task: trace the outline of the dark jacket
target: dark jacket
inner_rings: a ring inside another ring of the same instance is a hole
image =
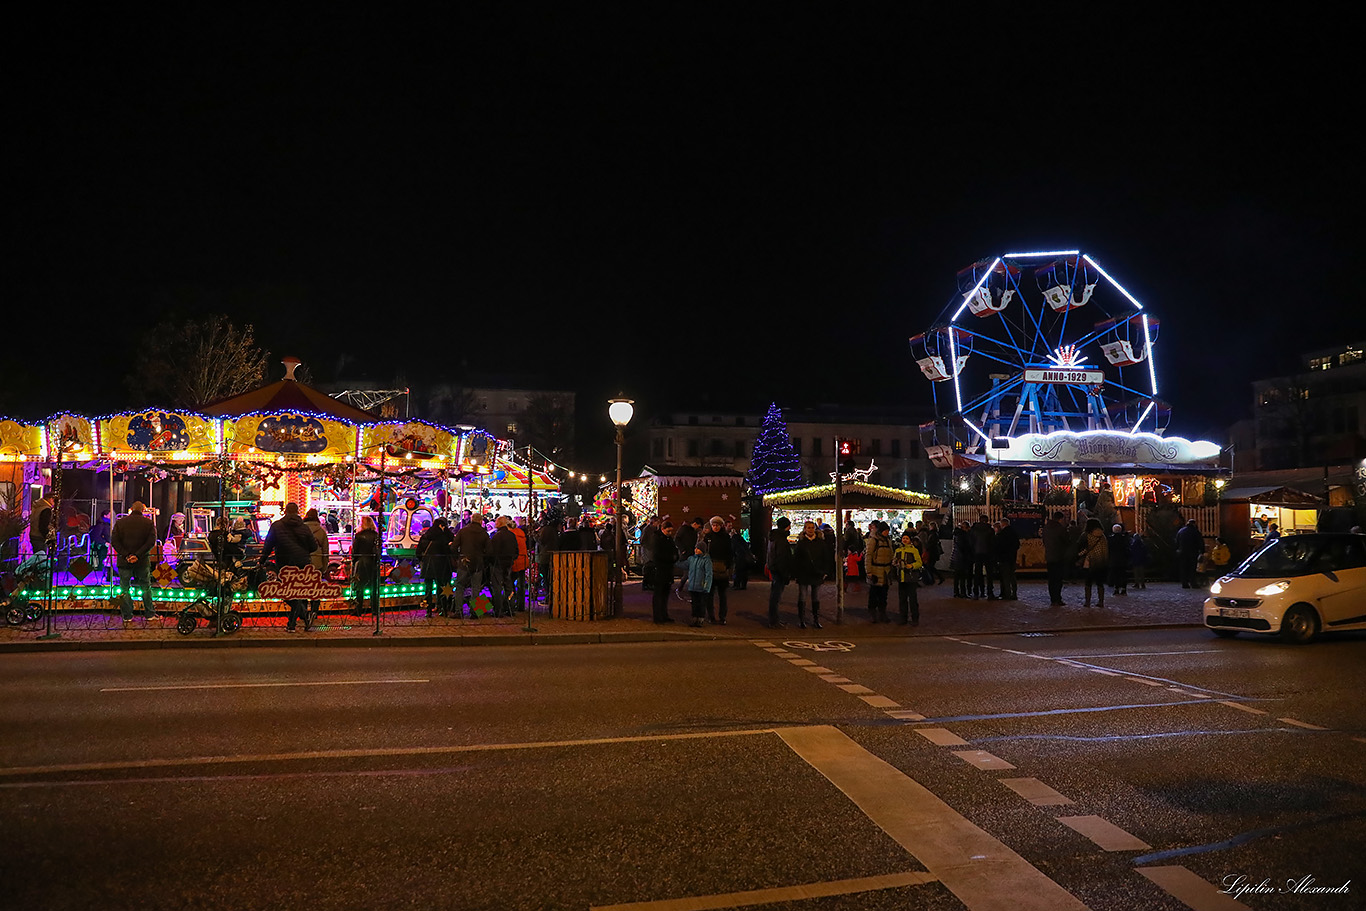
[[[815,538],[809,539],[804,535],[799,537],[795,547],[794,558],[794,577],[799,584],[812,585],[819,584],[829,577],[833,568],[833,558],[830,546],[819,533]]]
[[[970,531],[961,527],[956,527],[953,533],[953,545],[950,557],[950,567],[957,572],[971,568],[973,560],[973,543]]]
[[[731,536],[731,541],[732,551],[736,568],[741,569],[752,564],[753,560],[749,543],[738,531]]]
[[[974,556],[978,558],[985,558],[992,555],[995,535],[995,531],[987,521],[978,521],[972,525],[971,530],[972,551]]]
[[[496,531],[489,543],[489,554],[499,568],[509,570],[518,556],[518,546],[516,537],[508,527],[504,526]]]
[[[776,578],[780,577],[785,580],[791,579],[795,568],[795,558],[792,545],[789,540],[786,528],[774,527],[771,532],[769,538],[769,546],[767,563],[770,574]]]
[[[994,539],[994,556],[998,563],[1014,565],[1020,544],[1019,536],[1013,526],[1007,524],[1004,528],[997,532]]]
[[[118,555],[119,566],[129,566],[147,563],[148,556],[156,543],[156,533],[154,523],[142,513],[130,513],[114,523],[110,541]],[[128,563],[128,556],[137,556],[136,563]]]
[[[266,561],[273,552],[276,556],[276,563],[281,566],[310,566],[312,553],[317,549],[317,543],[311,531],[302,519],[297,516],[286,515],[272,524],[265,540],[261,560]]]
[[[1050,519],[1044,526],[1041,533],[1043,544],[1045,560],[1048,563],[1059,563],[1066,562],[1068,558],[1068,550],[1067,527],[1060,521]]]
[[[1146,566],[1149,561],[1149,556],[1146,542],[1140,534],[1136,533],[1130,536],[1130,545],[1129,562],[1131,566]]]
[[[379,537],[376,531],[367,529],[356,532],[353,537],[352,548],[352,556],[357,557],[376,557],[378,553]]]
[[[110,540],[111,528],[110,522],[105,518],[99,518],[91,528],[90,537],[90,542],[93,548],[109,544]]]
[[[710,531],[706,533],[707,551],[713,560],[713,574],[723,572],[727,574],[732,571],[734,564],[734,558],[729,534],[723,530],[718,532]]]
[[[1176,534],[1176,549],[1178,553],[1190,557],[1195,557],[1203,553],[1205,548],[1204,536],[1197,527],[1189,524],[1182,527]]]
[[[698,536],[697,529],[690,524],[684,524],[675,533],[676,546],[684,559],[692,555]]]
[[[416,545],[415,554],[419,557],[442,557],[449,559],[453,554],[453,547],[455,540],[455,535],[446,527],[433,525],[424,532]]]
[[[679,553],[673,537],[660,532],[653,536],[651,555],[651,559],[657,567],[672,567],[679,559]],[[672,572],[672,568],[667,571]]]
[[[469,561],[477,566],[482,563],[488,551],[489,537],[482,524],[477,522],[472,522],[462,528],[455,538],[459,553],[460,559]]]
[[[1112,568],[1127,569],[1129,565],[1130,551],[1130,536],[1126,531],[1110,534],[1108,541],[1108,550],[1109,564]]]

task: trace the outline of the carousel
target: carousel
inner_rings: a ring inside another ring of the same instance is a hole
[[[107,611],[119,590],[113,552],[99,544],[101,519],[112,524],[140,500],[158,528],[151,573],[153,601],[164,611],[201,600],[217,574],[199,570],[213,561],[208,535],[222,518],[245,535],[247,556],[260,553],[262,539],[287,503],[298,503],[301,515],[314,508],[329,537],[328,566],[321,574],[330,601],[351,600],[351,539],[366,517],[382,530],[381,606],[409,604],[423,595],[412,557],[416,541],[439,515],[458,519],[462,508],[505,508],[506,514],[528,515],[540,496],[553,496],[558,487],[548,472],[517,462],[511,445],[473,427],[450,428],[419,420],[383,421],[294,380],[291,358],[284,380],[194,411],[155,408],[95,417],[63,412],[38,423],[0,417],[0,477],[9,477],[5,505],[32,513],[51,507],[57,538],[37,555],[25,534],[6,542],[3,594],[9,602],[45,599],[54,612]],[[275,614],[284,609],[274,576],[262,570],[232,592],[233,609],[243,614]]]

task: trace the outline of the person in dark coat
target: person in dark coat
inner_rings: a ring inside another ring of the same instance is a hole
[[[262,564],[274,553],[278,567],[301,567],[312,565],[312,555],[318,545],[312,532],[300,517],[298,503],[287,503],[284,516],[272,524],[265,540],[261,558]],[[302,618],[305,631],[312,630],[312,617],[308,609],[309,601],[295,599],[287,602],[291,610],[286,625],[286,631],[293,632],[297,629],[297,619]]]
[[[1109,581],[1113,595],[1127,595],[1127,582],[1131,547],[1128,534],[1122,524],[1117,523],[1113,526],[1109,541]]]
[[[147,620],[156,618],[150,595],[150,556],[156,543],[156,532],[154,524],[145,514],[145,505],[135,501],[129,514],[121,518],[113,525],[110,541],[117,555],[117,567],[120,580],[122,620],[130,623],[133,618],[133,603],[129,594],[129,582],[134,581],[142,588],[144,613]]]
[[[513,613],[509,601],[509,596],[511,585],[511,569],[518,556],[517,540],[511,529],[505,516],[498,516],[495,522],[496,530],[489,543],[489,554],[491,558],[492,573],[490,588],[494,603],[495,615],[511,617]]]
[[[952,549],[950,555],[950,569],[954,575],[954,598],[968,598],[970,594],[970,579],[973,563],[973,545],[969,523],[965,518],[954,531]]]
[[[1146,570],[1149,560],[1148,546],[1142,535],[1136,532],[1130,536],[1130,545],[1129,562],[1134,576],[1135,588],[1139,590],[1146,589]]]
[[[651,515],[640,532],[640,556],[642,567],[642,591],[652,591],[655,586],[657,575],[657,567],[654,561],[655,544],[660,532],[660,522],[658,517]]]
[[[1017,600],[1018,594],[1016,572],[1018,550],[1021,542],[1018,533],[1008,520],[1003,519],[997,523],[995,536],[993,540],[994,560],[1000,580],[1000,599],[1005,600]]]
[[[450,530],[448,519],[439,516],[416,543],[415,554],[420,560],[426,603],[426,614],[431,617],[434,611],[444,616],[448,613],[449,597],[444,591],[451,583],[455,536]]]
[[[818,533],[814,522],[809,521],[804,524],[803,532],[796,544],[794,555],[794,577],[798,587],[797,613],[799,628],[806,628],[805,615],[805,596],[809,590],[812,609],[813,627],[822,629],[819,613],[819,589],[835,569],[830,545],[826,539]]]
[[[651,538],[653,548],[651,557],[656,568],[657,578],[652,593],[653,622],[659,624],[675,622],[668,614],[667,600],[672,587],[673,568],[680,558],[674,539],[674,527],[671,522],[665,521]]]
[[[795,557],[788,536],[790,521],[785,516],[779,518],[769,537],[767,564],[771,581],[769,600],[769,628],[785,628],[786,624],[781,622],[779,614],[779,605],[783,589],[792,580],[795,567]]]
[[[684,523],[678,529],[675,536],[675,543],[682,560],[686,560],[692,556],[700,534],[701,522],[700,518],[694,520],[690,523]],[[685,594],[687,583],[686,573],[680,576],[678,588],[678,597],[682,600],[690,600]]]
[[[986,514],[981,512],[977,521],[970,529],[973,556],[972,569],[972,598],[977,599],[984,597],[988,600],[997,600],[993,590],[995,573],[994,560],[994,543],[995,531]]]
[[[728,605],[727,600],[727,592],[734,561],[730,535],[725,529],[723,519],[719,516],[713,516],[710,521],[710,529],[704,534],[707,545],[707,552],[712,560],[712,581],[708,599],[707,613],[709,622],[727,626]]]
[[[458,550],[458,573],[451,613],[459,617],[463,605],[471,606],[471,618],[476,616],[473,605],[483,588],[485,565],[490,537],[484,527],[483,514],[472,516],[468,524],[462,528],[456,538]]]
[[[1063,513],[1054,513],[1051,519],[1046,523],[1041,531],[1045,562],[1047,571],[1048,587],[1051,606],[1064,606],[1062,594],[1069,556],[1069,541]]]
[[[738,528],[731,533],[731,543],[734,560],[734,589],[739,590],[747,589],[750,567],[754,563],[749,543]]]
[[[373,519],[367,516],[361,520],[361,529],[354,534],[352,544],[352,556],[353,560],[352,579],[353,592],[358,615],[366,614],[365,605],[368,594],[372,610],[378,613],[380,597],[380,579],[378,574],[379,536]]]
[[[111,526],[108,510],[103,510],[96,522],[91,528],[90,539],[92,555],[95,560],[95,567],[108,580],[106,563],[108,555],[111,531]]]
[[[1183,589],[1198,588],[1197,566],[1205,548],[1205,540],[1195,519],[1190,519],[1176,534],[1176,553],[1181,584]]]

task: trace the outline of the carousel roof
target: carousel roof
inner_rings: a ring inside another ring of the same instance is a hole
[[[897,510],[902,509],[935,509],[942,503],[939,499],[924,493],[861,482],[845,481],[841,491],[841,508]],[[797,506],[819,509],[834,509],[834,483],[823,485],[774,492],[764,495],[764,505],[774,507],[790,507]]]
[[[285,358],[286,376],[281,380],[253,390],[209,403],[200,409],[202,413],[214,416],[244,415],[259,412],[302,411],[357,423],[369,423],[378,420],[377,416],[334,398],[293,378],[293,373],[299,362],[293,358]]]

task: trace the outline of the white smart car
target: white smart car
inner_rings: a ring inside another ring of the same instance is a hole
[[[1219,636],[1231,637],[1242,631],[1281,635],[1287,642],[1306,643],[1323,631],[1366,629],[1366,536],[1349,534],[1303,534],[1279,538],[1247,559],[1236,570],[1214,582],[1204,606],[1205,625]]]

